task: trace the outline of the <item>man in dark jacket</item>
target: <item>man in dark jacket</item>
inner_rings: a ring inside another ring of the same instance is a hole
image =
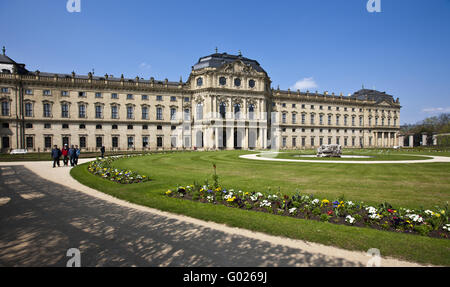
[[[105,151],[105,147],[103,145],[100,150],[101,152],[101,157],[104,158]]]
[[[57,167],[56,166],[56,163],[60,168],[60,160],[61,154],[62,154],[60,149],[55,145],[51,152],[51,154],[53,161],[53,168]]]
[[[78,165],[78,161],[81,151],[78,146],[77,144],[75,147],[75,156],[74,165],[76,166]]]
[[[69,148],[69,153],[70,163],[72,167],[74,166],[75,162],[76,151],[73,145],[72,145],[70,149]]]

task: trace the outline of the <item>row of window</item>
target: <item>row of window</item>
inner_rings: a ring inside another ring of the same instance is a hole
[[[287,106],[287,104],[285,103],[281,103],[282,108],[286,108]],[[320,105],[318,106],[320,110],[324,110],[324,106]],[[336,111],[340,111],[340,107],[336,105],[335,109]],[[301,108],[304,109],[306,108],[306,104],[301,104]],[[315,109],[315,105],[310,105],[310,109],[314,110]],[[328,106],[327,109],[328,111],[332,111],[332,106]],[[343,111],[348,111],[350,110],[346,107],[343,107]],[[353,107],[351,110],[352,112],[356,112],[357,109]],[[297,106],[297,104],[292,104],[292,108],[296,108]],[[363,110],[362,108],[358,108],[359,112],[363,112]],[[394,115],[398,114],[397,113],[397,111],[393,111]],[[380,111],[377,109],[375,109],[375,112],[377,113]],[[372,109],[368,109],[368,112],[372,112]],[[381,109],[381,113],[383,113],[385,112],[384,108],[382,111]],[[391,110],[386,111],[390,114],[391,112]],[[275,103],[273,103],[273,106],[275,106]]]
[[[53,136],[44,136],[44,147],[48,149],[53,147]],[[35,142],[34,144],[35,139],[31,136],[27,136],[25,139],[26,148],[31,149],[35,147]],[[87,148],[87,136],[79,136],[79,148]],[[127,136],[127,148],[135,148],[135,136]],[[112,139],[112,148],[119,148],[119,136],[112,136],[111,141]],[[100,148],[104,146],[104,137],[96,137],[96,148]],[[2,137],[2,148],[10,148],[9,137]],[[149,147],[149,136],[142,136],[142,147],[145,148]],[[69,146],[74,143],[70,143],[70,137],[62,137],[62,143],[63,147],[66,143]],[[163,147],[163,137],[159,136],[161,137],[157,137],[157,147]]]
[[[53,94],[52,90],[46,89],[47,90],[43,90],[43,95],[48,96],[52,96]],[[60,92],[61,96],[66,97],[70,96],[70,92],[65,90]],[[126,97],[127,100],[134,100],[136,95],[132,94],[127,94]],[[31,89],[25,89],[25,94],[28,95],[33,95],[34,93],[35,92]],[[9,88],[5,87],[1,87],[1,93],[8,93],[10,92]],[[78,94],[79,97],[87,97],[87,92],[81,91],[79,91]],[[156,101],[162,101],[164,100],[164,96],[160,95],[155,95]],[[96,92],[95,94],[95,98],[103,98],[104,94],[100,92]],[[119,94],[115,93],[111,93],[111,99],[119,99]],[[141,100],[149,100],[149,95],[141,95]],[[170,96],[170,100],[171,102],[175,102],[177,101],[177,97],[175,96]],[[185,97],[183,98],[184,102],[190,102],[190,98],[189,97]]]
[[[344,136],[343,143],[344,147],[357,147],[355,146],[363,147],[364,145],[364,141],[363,137],[355,138],[357,137],[352,137],[350,143],[348,138]],[[324,144],[325,144],[325,139],[327,143],[327,144],[331,145],[332,143],[332,137],[328,137],[327,139],[320,137],[318,142],[315,137],[310,137],[310,146],[320,146]],[[301,146],[305,148],[306,144],[307,138],[302,136],[301,141]],[[282,140],[282,147],[285,148],[287,147],[287,137],[283,137]],[[292,137],[292,147],[297,147],[297,139],[296,137]],[[341,143],[341,138],[336,136],[335,143],[336,144],[340,145]],[[368,137],[369,142],[368,145],[372,147],[372,137]],[[351,145],[348,144],[351,143]]]
[[[316,129],[321,133],[326,132],[331,133],[332,131],[332,129]],[[297,132],[297,130],[302,132],[303,133],[307,132],[305,128],[300,129],[292,128],[292,132]],[[313,128],[308,130],[311,131],[309,132],[313,133],[317,130]],[[287,129],[285,128],[281,128],[282,132],[287,132]],[[352,134],[355,134],[357,130],[353,129],[351,131]],[[344,133],[348,133],[348,129],[344,129]],[[339,129],[336,129],[337,134],[338,133],[342,130]],[[359,130],[360,133],[363,133],[363,130]],[[369,133],[371,133],[371,130],[368,130]]]
[[[52,128],[52,124],[48,123],[44,123],[44,129],[50,129]],[[26,123],[25,126],[26,129],[33,129],[33,124],[31,123]],[[61,124],[62,129],[69,129],[71,125],[67,124]],[[84,124],[79,124],[79,129],[81,130],[86,129],[86,125]],[[95,129],[99,130],[103,129],[103,125],[99,124],[97,124]],[[118,125],[114,124],[112,125],[111,126],[112,130],[118,130]],[[133,130],[134,129],[134,125],[127,125],[127,129],[129,130]],[[9,124],[7,123],[3,123],[2,126],[4,128],[9,128]],[[148,125],[142,125],[142,129],[144,130],[148,130]],[[157,129],[158,130],[162,130],[162,126],[158,124]],[[176,129],[176,126],[171,126],[172,130]]]
[[[43,90],[44,97],[45,96],[51,96],[52,94],[52,90]],[[99,99],[103,98],[103,93],[99,92],[95,92],[95,98]],[[133,94],[127,94],[126,96],[127,100],[133,100],[135,99],[135,95]],[[82,91],[78,92],[78,97],[87,97],[87,93]],[[119,99],[119,94],[115,93],[111,93],[111,99]],[[70,95],[69,91],[61,91],[61,96],[66,97]],[[26,95],[33,95],[33,90],[29,89],[26,89],[25,92]],[[141,100],[145,101],[149,99],[149,95],[141,95]],[[163,96],[162,96],[156,95],[158,96],[155,96],[157,101],[163,101]],[[171,96],[170,99],[171,102],[175,102],[177,101],[177,97],[175,96]],[[6,92],[5,93],[9,92],[9,88],[2,88],[2,92]],[[185,102],[189,102],[191,98],[187,97],[183,97]]]
[[[240,119],[241,117],[241,105],[238,103],[237,103],[233,105],[233,109],[234,119]],[[220,116],[222,119],[226,119],[226,103],[222,102],[219,105],[219,112]],[[251,104],[248,107],[247,112],[248,110],[248,117],[251,121],[252,120],[254,119],[255,105]]]
[[[220,86],[224,86],[227,85],[227,78],[225,77],[220,77],[219,80],[219,84]],[[235,78],[234,81],[234,86],[236,87],[240,87],[242,83],[242,80],[239,78]],[[204,85],[203,77],[198,77],[197,80],[197,86],[200,87]],[[251,79],[248,81],[248,85],[250,88],[254,88],[256,84],[255,80]]]
[[[351,116],[351,125],[356,127],[356,118],[359,118],[359,126],[363,126],[364,124],[363,116]],[[315,124],[316,114],[310,114],[310,119],[309,124],[313,125]],[[292,124],[297,124],[297,114],[293,112],[291,120],[292,120]],[[328,114],[327,119],[327,125],[332,125],[333,116]],[[335,124],[340,126],[340,121],[341,115],[335,115]],[[285,124],[287,123],[287,113],[282,113],[282,123]],[[319,124],[324,126],[324,115],[319,114]],[[301,116],[301,124],[306,124],[306,114],[302,113]],[[344,120],[343,122],[344,126],[348,126],[348,120],[349,116],[343,116]],[[379,126],[379,118],[375,116],[375,126]],[[368,125],[372,127],[372,117],[369,117],[368,121]],[[385,126],[385,118],[381,118],[381,126]],[[390,126],[392,122],[389,117],[387,120],[387,126]],[[396,126],[397,124],[397,119],[393,118],[393,125]],[[274,123],[276,120],[276,118],[273,118]]]
[[[52,117],[52,104],[44,101],[43,106],[43,117]],[[78,118],[87,118],[87,104],[78,104]],[[34,117],[33,103],[27,102],[25,105],[25,117]],[[61,118],[69,118],[69,103],[61,103]],[[104,110],[103,105],[95,105],[95,118],[99,119],[103,119],[104,115]],[[10,116],[10,106],[9,102],[4,101],[2,104],[2,116]],[[119,106],[115,105],[111,105],[111,119],[119,119]],[[141,117],[144,121],[149,119],[149,107],[145,106],[141,106]],[[135,119],[135,110],[134,106],[127,106],[127,119]],[[156,120],[163,120],[163,107],[156,107]],[[203,119],[203,105],[198,103],[197,108],[197,119]],[[170,120],[176,120],[177,110],[176,108],[170,108]],[[184,109],[184,120],[190,120],[190,109]]]

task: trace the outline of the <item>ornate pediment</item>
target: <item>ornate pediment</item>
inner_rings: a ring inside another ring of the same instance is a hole
[[[199,103],[203,103],[205,99],[201,96],[199,95],[200,96],[195,96],[194,98],[194,102]]]
[[[236,60],[236,61],[227,64],[221,67],[218,71],[221,72],[228,74],[241,74],[252,75],[256,75],[259,73],[258,72],[254,70],[252,66],[244,63],[240,60]]]
[[[229,101],[228,97],[224,96],[218,96],[217,98],[217,102],[218,104],[223,103],[225,103],[226,107],[227,106],[229,105]]]
[[[385,101],[383,101],[379,103],[376,105],[381,106],[386,106],[390,107],[391,105],[391,104]]]

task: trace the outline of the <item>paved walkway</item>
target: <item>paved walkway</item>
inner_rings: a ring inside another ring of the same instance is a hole
[[[240,158],[253,160],[268,161],[286,162],[309,163],[324,163],[347,164],[404,164],[427,163],[450,162],[450,157],[439,156],[423,155],[407,155],[410,156],[419,156],[428,157],[431,159],[417,160],[400,160],[372,161],[368,160],[366,161],[336,160],[305,160],[287,159],[275,158],[277,154],[284,153],[282,152],[263,152],[258,154],[253,154],[241,155]]]
[[[344,250],[323,245],[273,236],[172,214],[133,204],[120,200],[82,185],[69,176],[70,168],[51,168],[51,162],[28,162],[24,163],[0,163],[0,266],[65,266],[67,261],[66,253],[69,248],[78,248],[81,252],[81,266],[88,266],[275,266],[365,266],[370,258],[365,253]],[[382,266],[417,266],[416,264],[383,257],[381,262]]]

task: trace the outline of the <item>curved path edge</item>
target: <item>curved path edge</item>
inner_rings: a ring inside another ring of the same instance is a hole
[[[261,153],[249,154],[245,155],[241,155],[240,158],[252,160],[269,161],[286,162],[309,163],[323,163],[346,164],[404,164],[427,163],[435,163],[450,162],[450,157],[439,156],[423,155],[408,155],[411,156],[419,156],[428,157],[431,159],[417,160],[408,160],[374,161],[353,161],[349,160],[344,161],[322,160],[307,160],[285,159],[265,157],[259,155],[276,155],[285,152],[263,152]]]
[[[279,245],[302,250],[309,252],[337,258],[342,258],[365,266],[370,259],[366,252],[346,250],[336,247],[295,239],[265,234],[266,233],[251,231],[246,229],[233,227],[209,221],[202,220],[182,215],[175,214],[136,204],[117,198],[86,186],[74,179],[70,174],[70,168],[61,168],[51,169],[51,162],[0,162],[0,166],[22,165],[44,179],[54,182],[85,194],[114,204],[157,215],[184,222],[189,223],[235,235],[245,236],[245,237],[262,241],[268,242],[274,245]],[[385,257],[381,255],[381,266],[386,267],[401,267],[408,266],[412,267],[429,266],[389,257]],[[80,159],[80,164],[94,160],[92,159]]]

